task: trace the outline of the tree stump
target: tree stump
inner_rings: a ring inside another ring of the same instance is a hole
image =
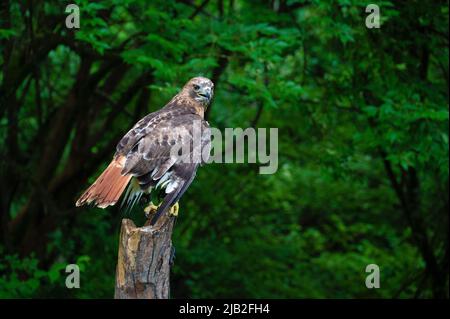
[[[121,227],[116,274],[115,295],[115,299],[168,299],[170,290],[170,273],[172,249],[172,234],[175,218],[166,214],[159,218],[158,222],[153,226],[149,226],[149,221],[142,227],[137,227],[131,219],[123,219]]]

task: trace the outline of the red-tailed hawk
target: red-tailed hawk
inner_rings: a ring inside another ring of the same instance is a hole
[[[116,152],[110,164],[91,186],[86,190],[76,203],[77,206],[93,203],[97,207],[103,208],[116,204],[121,195],[129,183],[126,200],[130,206],[137,202],[144,192],[149,193],[155,188],[165,189],[165,195],[150,224],[154,224],[159,216],[167,211],[172,205],[176,204],[193,180],[199,165],[207,161],[210,149],[210,131],[208,123],[204,119],[204,112],[212,99],[214,86],[211,80],[203,77],[195,77],[189,81],[177,95],[161,109],[144,117],[121,139],[116,148]]]

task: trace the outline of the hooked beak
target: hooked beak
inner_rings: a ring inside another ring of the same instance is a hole
[[[210,87],[205,87],[201,88],[198,92],[198,96],[199,95],[208,99],[209,100],[210,100],[212,95],[212,91]]]

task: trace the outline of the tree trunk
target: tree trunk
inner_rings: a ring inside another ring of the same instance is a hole
[[[168,299],[170,288],[169,282],[172,251],[172,242],[171,238],[175,218],[167,214],[160,217],[159,221],[153,226],[149,226],[148,222],[142,227],[136,227],[134,223],[129,219],[123,219],[121,228],[116,273],[115,299]]]

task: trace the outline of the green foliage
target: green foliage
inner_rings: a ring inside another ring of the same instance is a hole
[[[41,280],[47,279],[51,282],[54,282],[55,276],[55,271],[51,269],[47,272],[38,268],[38,260],[33,257],[27,257],[20,260],[17,255],[5,255],[0,261],[0,272],[7,274],[0,277],[0,298],[29,298],[35,296],[40,286]]]

